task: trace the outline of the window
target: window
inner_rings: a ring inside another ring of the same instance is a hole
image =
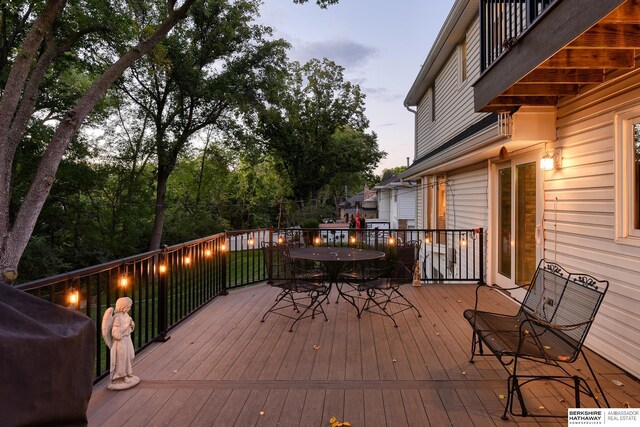
[[[458,50],[459,58],[459,75],[460,87],[467,79],[467,42],[466,37],[459,46]]]
[[[426,179],[425,196],[425,201],[424,224],[427,229],[446,229],[446,178],[443,174],[442,176],[430,176]],[[442,233],[435,233],[434,239],[434,243],[446,242],[446,233]]]
[[[640,105],[616,115],[615,168],[615,212],[616,240],[621,243],[640,246]]]
[[[446,178],[443,176],[439,177],[437,182],[436,201],[436,225],[438,229],[446,229]]]
[[[436,100],[435,83],[434,83],[431,88],[431,118],[432,122],[435,122],[436,118]]]

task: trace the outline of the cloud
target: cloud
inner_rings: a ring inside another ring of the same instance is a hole
[[[334,39],[324,41],[300,43],[294,49],[294,54],[300,61],[305,62],[312,58],[327,58],[346,68],[358,67],[364,64],[366,61],[377,53],[376,49],[370,46],[364,45],[351,40],[341,39]]]
[[[403,97],[401,94],[394,92],[382,87],[363,87],[361,86],[364,93],[366,93],[368,98],[373,98],[379,100],[383,102],[395,102],[402,101]]]

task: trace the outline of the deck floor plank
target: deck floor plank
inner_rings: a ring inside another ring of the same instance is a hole
[[[219,297],[170,331],[171,339],[163,343],[154,343],[138,354],[134,363],[134,372],[143,381],[135,389],[118,392],[106,390],[107,379],[95,385],[87,413],[90,426],[114,425],[269,426],[327,426],[332,415],[355,426],[435,426],[450,425],[457,426],[484,425],[553,426],[566,424],[566,418],[535,418],[509,417],[509,421],[500,420],[505,403],[507,373],[493,356],[479,357],[474,365],[469,363],[471,329],[461,313],[475,301],[475,285],[426,285],[415,288],[409,286],[402,290],[423,314],[420,318],[411,310],[396,315],[397,329],[389,318],[366,311],[358,320],[354,307],[343,301],[323,305],[330,322],[321,317],[303,319],[288,333],[292,320],[271,314],[263,324],[259,320],[274,301],[278,291],[266,284],[231,291],[227,296]],[[612,405],[640,407],[640,383],[596,354],[586,352]],[[544,379],[528,385],[524,393],[530,411],[566,413],[566,408],[573,404],[572,390]],[[514,304],[499,291],[488,291],[480,307],[508,311]],[[523,362],[519,371],[540,374],[552,372],[554,368]],[[587,374],[586,364],[580,359],[569,371]],[[582,396],[582,405],[595,406],[595,401]],[[615,386],[613,379],[624,382],[624,386]]]
[[[226,389],[214,389],[207,400],[204,404],[191,424],[193,426],[211,426],[230,397],[232,390]]]

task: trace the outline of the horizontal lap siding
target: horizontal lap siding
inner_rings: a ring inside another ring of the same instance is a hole
[[[561,170],[545,173],[545,257],[559,262],[569,270],[584,272],[610,280],[610,288],[587,341],[589,346],[636,376],[640,376],[640,320],[637,313],[640,303],[640,248],[621,244],[615,242],[614,133],[614,114],[635,105],[640,106],[640,72],[635,72],[630,77],[607,84],[582,96],[562,103],[558,110],[558,140],[556,145],[562,147],[563,163]]]
[[[488,219],[488,170],[485,163],[479,163],[473,167],[451,172],[447,177],[448,184],[447,189],[447,228],[460,229],[471,229],[480,228],[487,229]],[[487,259],[485,256],[485,264],[482,271],[487,271]],[[460,262],[465,262],[465,256],[460,256]],[[480,271],[475,271],[477,277]],[[467,268],[463,263],[463,269]]]
[[[486,113],[474,113],[473,89],[470,84],[480,76],[479,47],[479,22],[476,18],[467,31],[467,78],[464,82],[460,82],[459,72],[460,66],[460,59],[457,49],[451,53],[446,63],[438,73],[435,80],[436,106],[436,119],[433,123],[430,109],[432,92],[430,88],[425,94],[418,105],[416,120],[417,132],[416,159],[430,152],[481,119],[485,117]]]
[[[415,211],[416,205],[416,188],[399,188],[398,191],[398,215],[399,219],[414,219],[415,221],[416,215]]]

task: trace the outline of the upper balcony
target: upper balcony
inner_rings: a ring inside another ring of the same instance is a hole
[[[523,105],[556,106],[560,97],[578,95],[582,87],[604,82],[608,76],[620,70],[636,68],[636,49],[640,48],[640,3],[636,0],[480,0],[481,77],[474,83],[474,104],[476,111],[489,111],[510,112]]]

